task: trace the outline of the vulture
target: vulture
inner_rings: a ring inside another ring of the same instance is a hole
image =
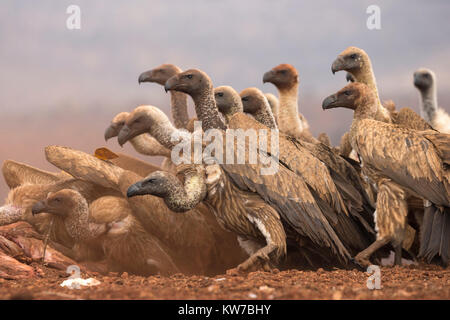
[[[187,95],[183,93],[179,92],[171,92],[171,109],[172,117],[174,124],[177,128],[187,128],[189,124],[189,119],[187,105]],[[182,71],[179,67],[172,64],[164,64],[160,66],[150,70],[144,72],[140,74],[138,80],[139,84],[143,82],[150,82],[159,84],[164,87],[165,82],[172,76],[182,72]]]
[[[373,88],[362,83],[354,82],[324,100],[322,105],[323,109],[342,107],[354,110],[354,116],[350,131],[350,139],[352,147],[358,154],[361,161],[362,171],[375,186],[378,191],[375,216],[377,235],[377,240],[355,257],[356,261],[364,265],[370,264],[369,259],[372,253],[388,243],[392,243],[395,249],[395,264],[401,264],[401,245],[407,225],[407,200],[411,195],[425,200],[425,212],[421,229],[419,255],[430,261],[436,256],[440,256],[442,262],[447,266],[450,252],[450,175],[448,168],[450,161],[450,135],[440,133],[432,130],[420,131],[389,123],[377,121],[379,106],[377,95]]]
[[[289,150],[282,154],[293,167],[292,169],[281,166],[271,178],[258,173],[258,165],[244,164],[231,165],[227,164],[220,165],[216,171],[220,182],[214,184],[214,190],[208,193],[205,201],[217,209],[215,213],[220,215],[219,221],[226,219],[223,224],[244,239],[269,245],[273,239],[268,239],[261,225],[254,225],[251,216],[255,215],[256,208],[241,206],[241,192],[257,192],[255,199],[257,207],[270,205],[264,211],[271,212],[273,208],[278,212],[282,223],[288,228],[287,237],[289,242],[299,235],[316,243],[310,250],[317,250],[324,246],[323,241],[327,242],[332,251],[320,254],[329,259],[336,256],[347,263],[349,254],[336,232],[340,232],[346,241],[352,232],[345,237],[343,229],[355,231],[354,220],[348,219],[345,206],[330,177],[326,166],[309,153],[304,156],[297,149],[302,149],[300,145],[292,145],[289,139],[283,140]],[[197,113],[208,129],[225,127],[219,116],[218,110],[212,95],[212,82],[204,72],[193,68],[168,80],[165,86],[167,90],[182,90],[190,95],[195,100]],[[160,143],[169,148],[173,147],[168,138],[176,133],[175,128],[168,125],[169,121],[162,111],[154,107],[139,108],[132,112],[119,136],[119,144],[134,136],[146,132],[154,136]],[[257,122],[238,112],[231,120],[231,129],[259,129]],[[309,223],[298,225],[294,221],[308,221],[312,218],[320,224],[313,228]],[[312,186],[308,186],[299,175],[301,171],[309,176]],[[250,259],[239,268],[245,269],[254,263],[255,257]],[[236,219],[247,225],[244,229],[251,233],[245,233],[243,229],[235,225]],[[357,242],[364,242],[364,232],[356,233]],[[301,162],[310,160],[315,162],[308,173],[310,167]],[[320,202],[321,206],[327,210],[328,217],[322,213],[316,199]],[[317,176],[325,177],[328,185],[324,186]],[[320,191],[327,200],[323,200],[316,194],[316,190]],[[216,208],[225,200],[224,209]],[[237,120],[238,125],[232,125],[236,117],[243,120]],[[341,219],[345,221],[341,226],[337,221]],[[232,190],[234,195],[223,193]],[[141,123],[146,123],[148,127],[144,129]],[[281,242],[276,247],[286,247]],[[296,151],[290,158],[289,151]],[[244,126],[246,121],[250,123],[248,128]],[[276,161],[270,155],[267,160]],[[266,126],[261,125],[262,129],[269,130]],[[251,256],[259,255],[256,250]],[[318,173],[313,180],[315,170]],[[270,219],[274,229],[274,220]],[[337,208],[337,215],[332,208]],[[319,232],[321,236],[312,235]],[[328,219],[334,223],[332,227]],[[297,159],[300,155],[302,161]],[[239,211],[232,210],[237,207]]]
[[[375,77],[370,59],[367,53],[362,49],[355,47],[349,47],[342,52],[341,52],[332,64],[331,69],[333,73],[344,70],[351,74],[353,77],[355,82],[359,82],[363,83],[373,90],[376,97],[377,109],[376,120],[388,123],[394,123],[401,126],[417,130],[427,130],[432,128],[425,120],[409,108],[403,108],[399,111],[391,114],[386,107],[390,107],[392,110],[392,104],[390,101],[387,106],[383,106],[380,100]]]
[[[131,209],[131,213],[147,232],[158,239],[181,272],[188,274],[218,274],[233,266],[242,260],[244,256],[235,236],[229,232],[224,231],[217,223],[211,211],[202,204],[180,216],[168,209],[162,200],[156,197],[146,196],[144,197],[128,198],[128,204]],[[126,198],[128,187],[143,178],[134,172],[123,169],[107,161],[102,160],[86,153],[68,148],[55,146],[46,147],[47,160],[59,168],[84,181],[116,191],[122,196]]]
[[[226,123],[228,123],[232,116],[237,112],[243,112],[243,108],[240,96],[232,87],[228,86],[219,86],[214,89],[214,96],[217,106],[219,110],[225,118]]]
[[[414,85],[419,90],[421,98],[421,113],[425,120],[435,129],[443,133],[450,133],[450,116],[442,109],[438,107],[437,98],[437,92],[436,77],[433,71],[425,68],[420,68],[414,74]]]
[[[162,169],[168,171],[174,170],[174,166],[170,159],[171,157],[171,151],[159,144],[151,135],[146,134],[137,136],[129,140],[132,145],[137,152],[141,154],[152,156],[162,156],[166,157],[161,166]],[[128,112],[119,112],[113,119],[109,127],[105,131],[104,137],[106,141],[112,138],[117,136],[124,124],[125,120],[129,114]]]
[[[101,257],[105,256],[108,266],[108,270],[122,272],[126,271],[135,274],[147,276],[158,273],[167,275],[180,272],[158,239],[150,235],[133,216],[127,200],[122,197],[112,196],[106,196],[100,197],[89,203],[81,193],[74,189],[62,189],[55,192],[50,192],[45,199],[35,203],[32,208],[33,216],[44,212],[57,217],[62,220],[68,233],[81,248],[78,253],[77,261],[92,259],[87,248],[101,252]]]
[[[291,64],[280,64],[264,74],[263,79],[263,83],[269,82],[275,85],[277,88],[279,95],[278,126],[281,132],[282,132],[296,138],[300,138],[306,141],[313,143],[317,142],[309,130],[309,125],[305,117],[298,112],[298,96],[299,78],[297,70]]]
[[[268,100],[264,94],[258,89],[253,87],[245,89],[240,93],[240,99],[241,97],[244,112],[251,115],[257,121],[272,129],[276,129],[278,128]]]
[[[331,141],[329,137],[326,133],[323,132],[319,134],[317,139],[323,144],[329,147],[332,147]]]
[[[279,105],[279,103],[278,99],[274,94],[270,93],[265,93],[265,95],[268,101],[273,114],[275,118],[276,123],[278,124]]]

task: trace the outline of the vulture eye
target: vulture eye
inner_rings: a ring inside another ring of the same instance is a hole
[[[192,74],[188,74],[186,77],[189,79],[192,79],[193,77],[193,75]]]
[[[244,101],[248,101],[249,99],[249,97],[247,96],[244,97],[243,96],[241,100]]]
[[[156,179],[155,178],[151,178],[146,181],[148,183],[152,183],[156,182]]]
[[[223,92],[220,92],[216,94],[218,95],[216,96],[223,97]]]
[[[344,90],[344,95],[349,96],[350,96],[352,92],[348,90],[346,90],[345,92]]]
[[[281,75],[282,74],[286,74],[287,72],[287,70],[280,70]]]
[[[53,202],[60,203],[61,202],[61,198],[55,198],[54,197]]]
[[[358,56],[355,54],[351,54],[350,57],[352,59],[354,59]]]

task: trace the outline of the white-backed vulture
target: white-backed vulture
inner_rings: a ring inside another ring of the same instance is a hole
[[[161,166],[162,170],[171,171],[175,170],[175,167],[171,161],[171,153],[168,149],[163,147],[156,139],[147,134],[143,134],[135,137],[129,141],[137,152],[141,154],[152,156],[163,156],[167,158],[162,162]],[[105,130],[104,136],[106,141],[109,139],[117,136],[124,124],[125,120],[129,114],[128,112],[121,112],[115,116],[111,122],[110,126]]]
[[[224,271],[242,261],[243,257],[241,250],[234,235],[221,229],[210,210],[203,205],[199,206],[183,215],[179,215],[168,209],[162,200],[156,197],[146,196],[142,197],[129,198],[128,203],[132,211],[133,216],[139,221],[148,233],[155,237],[166,247],[169,254],[179,269],[186,274],[216,274]],[[125,170],[88,154],[68,148],[54,146],[46,147],[46,156],[48,161],[63,170],[80,179],[88,181],[96,185],[114,189],[126,197],[128,187],[143,178],[133,172]]]
[[[450,252],[450,175],[447,168],[450,161],[450,135],[440,133],[432,130],[424,131],[418,131],[387,123],[377,121],[378,105],[376,91],[362,83],[356,82],[348,85],[336,93],[326,98],[323,102],[323,109],[342,107],[354,110],[354,118],[350,131],[350,140],[353,148],[359,155],[363,172],[375,185],[378,190],[376,213],[377,240],[370,246],[355,257],[358,262],[365,265],[370,263],[368,259],[372,253],[387,243],[391,242],[395,248],[395,264],[401,264],[401,246],[407,224],[407,198],[411,195],[427,200],[423,222],[421,229],[421,241],[420,256],[424,257],[429,261],[435,256],[440,256],[444,264],[448,264]]]
[[[278,126],[281,132],[300,139],[313,143],[318,142],[312,135],[309,129],[309,125],[306,119],[298,110],[299,105],[298,100],[299,76],[297,71],[291,64],[280,64],[264,74],[263,79],[263,83],[269,82],[275,85],[278,91],[279,95]]]
[[[220,86],[215,88],[214,89],[214,96],[217,106],[219,110],[225,118],[226,123],[228,123],[232,116],[237,112],[243,112],[243,108],[240,96],[232,87],[228,86]]]
[[[437,88],[436,77],[433,71],[425,68],[420,68],[414,74],[414,85],[419,90],[421,98],[421,115],[433,128],[443,133],[450,133],[450,116],[442,109],[438,107],[437,96]]]
[[[174,124],[177,128],[187,128],[189,120],[188,112],[187,107],[187,95],[183,93],[179,92],[171,92],[171,109],[172,117]],[[165,64],[147,71],[141,73],[138,79],[139,84],[143,82],[150,82],[160,84],[162,87],[168,79],[174,75],[179,73],[183,71],[177,66],[172,64]]]
[[[270,93],[265,93],[265,95],[268,101],[277,124],[278,126],[279,103],[279,101],[278,99],[274,94]]]
[[[141,225],[133,216],[127,200],[122,197],[110,196],[99,197],[90,203],[77,191],[73,189],[63,189],[56,192],[49,193],[45,199],[35,203],[32,208],[33,215],[45,212],[62,219],[68,233],[80,247],[78,254],[78,261],[91,258],[86,256],[85,248],[97,248],[102,251],[108,263],[108,267],[110,271],[128,272],[146,276],[158,273],[167,275],[177,273],[179,271],[161,243],[154,237],[147,233]]]
[[[240,211],[232,214],[225,209],[225,213],[219,213],[232,220],[227,222],[231,229],[242,237],[251,237],[255,235],[254,231],[247,235],[233,223],[233,215],[238,215],[240,220],[248,224],[247,231],[258,226],[251,226],[252,222],[245,218],[256,208],[242,206],[234,203],[239,201],[239,190],[244,192],[251,191],[255,192],[277,210],[283,222],[287,222],[289,227],[288,238],[292,241],[291,235],[297,233],[314,241],[320,240],[316,245],[317,249],[323,246],[322,241],[333,243],[331,253],[347,262],[348,251],[336,235],[335,231],[321,211],[309,189],[304,183],[302,178],[282,165],[274,176],[261,176],[257,170],[258,166],[249,164],[233,165],[224,164],[219,167],[219,180],[232,178],[232,184],[237,184],[238,189],[232,195],[222,194],[234,188],[222,190],[221,186],[230,185],[230,182],[225,180],[213,187],[221,189],[213,192],[213,200],[205,200],[216,205],[226,201],[225,208],[233,208],[237,206]],[[190,95],[196,102],[196,108],[200,121],[204,115],[207,121],[207,128],[218,128],[221,124],[217,107],[212,96],[212,82],[205,73],[196,69],[184,72],[168,80],[165,86],[167,90],[182,90]],[[134,111],[124,127],[124,134],[119,134],[119,139],[122,138],[122,143],[137,134],[148,132],[152,135],[162,144],[169,148],[174,147],[168,143],[168,137],[173,136],[175,127],[169,128],[167,120],[162,120],[165,115],[155,107],[144,110],[141,106],[139,109]],[[310,220],[312,216],[322,222],[314,228],[307,227],[309,223],[305,225],[289,224],[298,219]],[[321,169],[327,175],[327,168],[316,159],[316,165],[313,169]],[[256,230],[259,235],[259,239],[252,239],[260,242],[266,239],[261,232]],[[334,203],[340,207],[339,213],[345,210],[339,200]],[[283,196],[296,192],[299,195],[290,197]],[[247,119],[251,118],[238,113],[231,120],[240,115]],[[147,129],[144,129],[140,123],[147,123]],[[297,165],[294,158],[288,160]],[[255,183],[260,186],[264,183],[264,187],[257,188]],[[323,186],[316,186],[323,191]],[[165,132],[166,138],[160,135]],[[327,209],[334,214],[333,209]],[[278,247],[284,246],[279,242]],[[337,192],[335,197],[340,198]],[[321,236],[314,235],[320,232]],[[328,206],[324,200],[323,205]],[[259,124],[254,120],[254,125]],[[334,182],[330,180],[330,186]]]
[[[278,129],[273,113],[267,98],[259,89],[252,87],[254,88],[248,88],[241,91],[240,96],[242,103],[244,112],[251,115],[257,121],[272,129]]]
[[[376,120],[388,123],[394,123],[401,126],[417,130],[423,130],[432,129],[430,125],[421,117],[409,108],[403,108],[392,115],[387,108],[383,106],[379,97],[375,76],[373,71],[371,61],[367,53],[362,49],[355,47],[349,47],[340,53],[333,63],[331,69],[333,73],[344,70],[351,74],[354,77],[355,81],[363,83],[373,90],[376,97],[377,109]],[[392,102],[387,105],[391,106]]]

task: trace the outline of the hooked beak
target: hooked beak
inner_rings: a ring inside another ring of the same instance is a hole
[[[323,103],[322,104],[322,109],[324,110],[338,107],[338,105],[336,105],[336,103],[338,100],[336,95],[334,94],[333,94],[324,99]]]
[[[139,195],[144,195],[146,194],[144,190],[142,185],[142,181],[139,181],[129,187],[127,191],[127,198],[130,198]]]
[[[274,76],[274,72],[271,70],[267,72],[266,72],[263,77],[263,83],[270,82],[271,82]]]
[[[118,141],[120,146],[123,146],[126,142],[134,137],[131,129],[126,125],[124,125],[120,131],[118,135]]]
[[[105,141],[108,141],[109,139],[114,137],[118,135],[120,127],[119,129],[115,124],[111,124],[105,131],[104,135]]]
[[[175,75],[173,76],[167,80],[164,86],[165,91],[166,93],[170,90],[176,90],[176,88],[178,83],[178,79],[177,75]]]
[[[152,82],[152,70],[148,70],[140,74],[138,80],[139,85],[142,82]]]
[[[35,215],[46,211],[47,208],[46,205],[45,201],[39,201],[35,203],[32,208],[32,215]]]
[[[338,57],[333,63],[331,69],[332,73],[335,74],[337,72],[345,69],[345,62],[343,58],[342,57]]]

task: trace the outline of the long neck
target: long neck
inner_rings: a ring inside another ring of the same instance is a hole
[[[219,111],[216,105],[213,93],[212,85],[211,87],[204,90],[199,94],[194,96],[193,98],[195,105],[195,109],[197,114],[197,118],[202,122],[202,127],[203,131],[211,129],[217,129],[226,130],[226,126],[220,116]]]
[[[376,98],[377,110],[376,120],[384,122],[391,123],[392,122],[390,114],[388,110],[382,106],[380,99],[377,86],[376,81],[370,60],[366,58],[364,62],[362,67],[356,70],[351,72],[355,78],[357,82],[363,83],[369,87],[375,94]]]
[[[283,89],[279,90],[279,102],[278,125],[281,131],[289,135],[293,136],[297,136],[302,133],[304,129],[302,124],[298,116],[298,84],[297,84],[288,89]]]
[[[194,167],[190,166],[190,168],[184,171],[184,186],[175,176],[171,181],[170,191],[164,199],[166,204],[172,211],[179,212],[184,212],[192,209],[205,198],[206,192],[205,176],[202,167]]]
[[[90,228],[89,219],[89,209],[87,201],[81,197],[68,215],[64,220],[66,228],[70,236],[77,241],[81,241],[91,239],[95,237],[96,235],[95,231]]]
[[[431,123],[434,121],[436,114],[438,104],[437,103],[437,94],[435,85],[434,84],[429,88],[424,90],[420,90],[421,100],[421,114],[427,122]]]
[[[170,157],[170,151],[179,141],[173,141],[171,137],[175,137],[178,134],[182,134],[184,130],[177,129],[168,121],[163,121],[158,123],[158,124],[151,127],[148,133],[157,140],[162,147],[166,148],[169,152],[168,157]]]
[[[265,102],[263,107],[259,108],[258,111],[253,114],[254,118],[259,122],[272,129],[276,129],[278,128],[273,114],[268,102]]]
[[[171,91],[171,109],[172,117],[174,124],[176,128],[186,128],[189,121],[189,118],[187,106],[187,95],[183,93],[175,91]]]
[[[170,150],[163,146],[154,138],[148,134],[142,134],[130,140],[130,142],[136,151],[141,154],[152,156],[161,156],[170,157]]]

